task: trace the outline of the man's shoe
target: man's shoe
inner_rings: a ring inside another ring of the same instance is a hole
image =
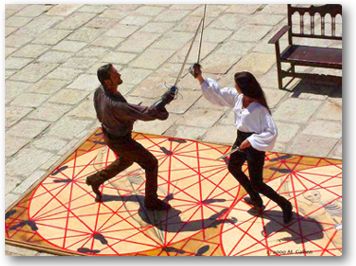
[[[98,202],[102,202],[102,195],[99,189],[102,183],[100,182],[98,174],[94,174],[89,176],[86,178],[86,184],[90,186],[91,186],[93,191],[96,195],[95,201]]]
[[[157,198],[153,199],[145,200],[145,207],[149,210],[168,210],[172,207],[169,204]]]
[[[260,213],[264,211],[265,207],[262,203],[262,205],[258,203],[257,202],[252,200],[251,198],[247,196],[248,197],[244,197],[243,200],[248,204],[252,206],[253,206],[254,209]]]
[[[286,224],[290,223],[293,217],[293,213],[292,211],[293,207],[291,203],[289,201],[282,207],[283,213],[283,218],[284,224]]]

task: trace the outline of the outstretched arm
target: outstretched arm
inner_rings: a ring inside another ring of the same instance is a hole
[[[238,93],[235,88],[230,88],[226,87],[221,89],[219,85],[214,79],[209,78],[205,79],[202,74],[201,67],[199,64],[194,64],[190,70],[191,74],[199,81],[202,91],[203,96],[212,103],[217,105],[224,106],[234,107],[237,100]]]

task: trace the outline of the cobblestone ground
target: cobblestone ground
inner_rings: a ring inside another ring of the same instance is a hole
[[[104,63],[113,62],[120,71],[124,82],[119,90],[132,102],[151,103],[165,91],[164,83],[172,84],[176,78],[197,26],[203,14],[203,6],[199,5],[6,5],[5,37],[6,51],[6,96],[5,100],[6,108],[6,207],[18,199],[27,189],[98,126],[92,103],[93,92],[97,86],[96,69]],[[233,85],[233,73],[239,70],[248,70],[255,74],[265,91],[279,129],[279,136],[275,151],[314,156],[342,158],[342,100],[341,86],[324,82],[293,82],[290,86],[291,92],[278,89],[276,72],[274,47],[267,41],[287,22],[286,5],[208,5],[201,55],[201,63],[208,75],[219,79],[222,85]],[[231,110],[210,105],[202,96],[196,81],[185,73],[179,85],[182,96],[168,107],[171,114],[167,121],[137,123],[134,130],[149,133],[164,134],[190,138],[211,142],[232,144],[235,134]],[[7,255],[47,255],[38,252],[16,247],[6,246]],[[198,40],[193,47],[188,63],[193,63],[197,60]],[[324,41],[323,45],[342,47],[339,43]],[[286,43],[285,37],[282,42],[282,48]],[[305,69],[310,72],[321,70]]]

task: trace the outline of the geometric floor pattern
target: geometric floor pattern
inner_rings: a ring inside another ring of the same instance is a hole
[[[96,203],[90,187],[85,184],[86,177],[109,164],[116,159],[114,153],[108,149],[103,141],[100,128],[66,158],[6,211],[6,222],[5,227],[6,243],[61,255],[106,256],[340,256],[342,252],[342,162],[338,160],[274,153],[267,153],[265,159],[264,180],[279,193],[288,198],[294,206],[294,216],[292,222],[287,225],[283,224],[281,211],[275,203],[263,197],[266,208],[262,214],[255,213],[243,199],[246,193],[227,170],[226,161],[216,159],[230,150],[231,146],[199,142],[200,141],[136,133],[132,136],[154,154],[159,161],[158,190],[159,197],[169,202],[173,208],[168,211],[148,211],[143,206],[145,179],[144,172],[135,164],[106,183],[101,187],[104,198],[103,202]]]

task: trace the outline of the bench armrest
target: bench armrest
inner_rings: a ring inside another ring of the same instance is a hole
[[[267,43],[274,44],[279,41],[279,40],[290,28],[290,26],[287,26],[287,25],[283,27],[269,40],[269,42]]]

